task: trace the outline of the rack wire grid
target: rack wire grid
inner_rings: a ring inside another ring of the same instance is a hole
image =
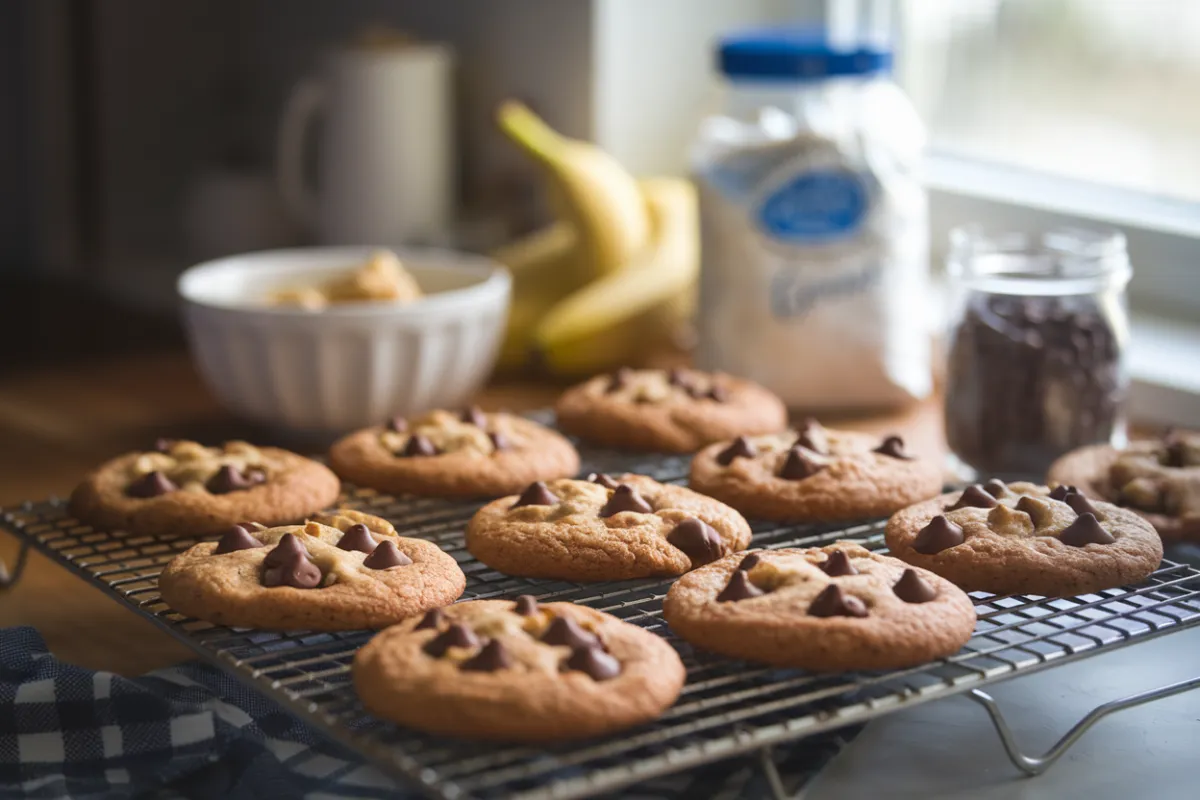
[[[350,681],[351,659],[372,634],[365,631],[331,633],[259,631],[218,626],[175,613],[160,600],[156,579],[164,564],[197,541],[96,531],[70,517],[62,500],[32,501],[3,513],[0,521],[23,541],[21,561],[30,545],[74,571],[340,743],[430,796],[445,798],[571,798],[591,796],[741,754],[759,752],[774,794],[782,796],[781,782],[769,755],[771,746],[855,724],[907,707],[964,692],[988,709],[1015,764],[1032,775],[1044,769],[1094,721],[1113,711],[1200,685],[1200,678],[1098,707],[1042,759],[1022,756],[983,686],[1200,624],[1200,571],[1168,560],[1144,583],[1066,599],[973,593],[979,621],[972,640],[956,655],[907,670],[826,674],[764,667],[700,652],[672,635],[661,618],[661,602],[672,581],[655,579],[585,584],[505,576],[474,560],[465,550],[463,527],[480,504],[421,498],[398,498],[347,486],[342,502],[391,520],[404,535],[431,539],[456,558],[468,578],[464,599],[509,598],[528,593],[541,600],[569,601],[592,606],[662,635],[677,649],[687,668],[687,683],[678,702],[654,723],[599,740],[542,747],[473,743],[417,733],[370,717],[356,697]],[[848,538],[882,551],[883,521],[851,526],[755,524],[753,548],[817,546]],[[584,471],[643,473],[665,482],[683,483],[689,463],[685,457],[637,456],[583,448]]]

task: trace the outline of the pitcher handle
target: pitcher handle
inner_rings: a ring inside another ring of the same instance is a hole
[[[292,216],[311,228],[317,222],[317,198],[314,188],[304,180],[304,153],[312,121],[325,104],[325,87],[316,79],[308,78],[299,82],[293,89],[286,103],[278,132],[276,158],[276,178],[279,191],[286,208]]]

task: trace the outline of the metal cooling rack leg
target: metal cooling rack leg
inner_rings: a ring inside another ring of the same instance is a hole
[[[20,540],[20,547],[15,564],[10,572],[4,562],[0,559],[0,590],[5,590],[14,586],[19,579],[25,567],[28,555],[30,545],[28,540],[22,537]]]
[[[1096,723],[1110,714],[1194,689],[1200,688],[1200,676],[1109,702],[1096,707],[1081,719],[1069,730],[1042,756],[1028,756],[1022,752],[994,699],[988,694],[978,689],[969,691],[968,696],[984,707],[990,717],[1013,764],[1029,776],[1039,775],[1046,771],[1064,754]]]

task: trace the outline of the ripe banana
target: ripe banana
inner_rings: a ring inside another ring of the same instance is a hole
[[[501,105],[497,117],[500,128],[545,170],[561,213],[578,239],[578,268],[583,279],[597,279],[621,270],[648,245],[650,234],[649,213],[636,179],[611,156],[593,144],[563,137],[521,103],[509,100]]]
[[[648,347],[667,341],[678,325],[690,316],[699,266],[698,208],[694,186],[685,180],[663,178],[642,180],[639,187],[650,213],[651,233],[649,245],[631,257],[619,270],[586,285],[564,298],[549,311],[533,331],[533,342],[544,363],[553,371],[566,376],[588,375],[615,366],[639,361]]]

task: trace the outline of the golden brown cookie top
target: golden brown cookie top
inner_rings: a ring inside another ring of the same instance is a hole
[[[387,450],[400,457],[429,456],[456,453],[485,456],[500,450],[519,448],[525,444],[523,432],[513,425],[510,415],[501,413],[486,413],[473,406],[463,411],[434,410],[412,419],[395,418],[380,433],[380,441]]]
[[[610,375],[597,376],[584,383],[581,390],[586,395],[626,401],[637,404],[662,404],[688,402],[699,400],[721,403],[729,401],[731,382],[716,374],[681,368],[667,370],[622,368]]]
[[[916,460],[906,450],[900,436],[876,437],[862,433],[830,429],[809,418],[799,429],[752,437],[741,436],[714,451],[713,455],[717,466],[728,471],[749,473],[761,479],[774,477],[790,481],[800,481],[832,467],[834,473],[878,466],[885,468],[895,462]]]
[[[1131,442],[1126,449],[1118,453],[1109,468],[1109,484],[1118,503],[1143,511],[1164,514],[1174,517],[1200,516],[1200,433],[1181,431],[1169,431],[1162,439]]]
[[[258,448],[244,441],[231,441],[217,447],[207,447],[192,440],[163,440],[158,442],[154,451],[143,453],[130,460],[125,470],[128,495],[136,497],[151,497],[177,490],[223,494],[267,482],[283,465]]]

